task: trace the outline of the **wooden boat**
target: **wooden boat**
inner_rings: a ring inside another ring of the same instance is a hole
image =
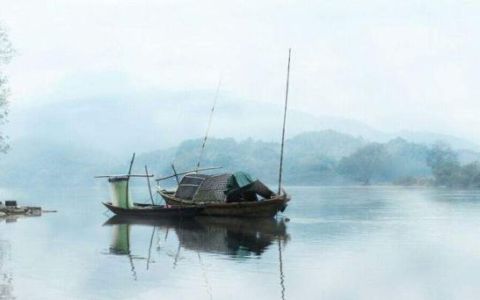
[[[103,203],[107,208],[115,214],[121,216],[130,216],[152,218],[190,218],[198,215],[203,208],[195,206],[174,206],[156,205],[135,203],[132,207],[128,208],[124,208],[117,206],[111,204],[113,203]]]
[[[196,202],[175,197],[175,193],[163,190],[157,191],[169,205],[181,207],[188,207],[195,206],[203,209],[199,213],[200,215],[209,216],[240,217],[248,217],[252,218],[267,217],[273,217],[279,212],[283,212],[287,206],[287,202],[291,199],[285,192],[278,196],[275,196],[269,199],[263,199],[253,202],[242,202],[220,203],[216,203]]]
[[[198,174],[202,156],[208,136],[212,116],[215,109],[216,97],[210,115],[209,124],[205,135],[196,169],[178,174],[172,162],[173,175],[168,176],[156,179],[157,184],[162,180],[175,177],[178,185],[176,191],[168,191],[158,188],[157,191],[169,205],[182,207],[187,206],[192,206],[203,207],[201,214],[211,216],[234,217],[273,217],[279,212],[283,212],[286,208],[290,197],[283,191],[282,186],[283,157],[285,136],[288,96],[290,65],[290,55],[291,51],[289,50],[285,99],[280,157],[278,188],[278,193],[272,192],[266,185],[243,172],[236,172],[232,174],[218,174],[212,175]],[[178,175],[185,175],[181,180]],[[214,168],[208,168],[203,170],[216,169]]]
[[[236,172],[232,174],[228,173],[209,175],[194,173],[186,174],[181,180],[175,192],[163,190],[157,190],[168,205],[183,207],[194,206],[204,208],[199,214],[210,216],[239,217],[274,217],[279,211],[284,211],[290,198],[283,190],[280,194],[276,194],[260,181],[243,172]]]
[[[108,178],[112,191],[111,202],[103,203],[110,211],[119,216],[131,216],[143,218],[190,218],[196,216],[204,208],[195,206],[189,206],[175,207],[163,205],[156,205],[154,202],[149,179],[152,175],[148,173],[147,165],[145,168],[145,174],[131,174],[133,164],[135,159],[135,153],[134,153],[131,160],[128,173],[123,175],[104,175],[96,176],[96,178]],[[130,194],[129,187],[130,179],[133,177],[142,177],[147,179],[148,188],[151,204],[136,203],[132,201]]]

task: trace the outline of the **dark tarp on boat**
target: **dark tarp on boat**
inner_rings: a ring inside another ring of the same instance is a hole
[[[272,197],[274,193],[260,181],[255,179],[246,173],[242,172],[237,172],[232,174],[227,173],[225,174],[207,175],[203,174],[187,174],[182,179],[175,194],[175,197],[196,202],[224,203],[229,202],[258,201],[257,195],[267,199]]]

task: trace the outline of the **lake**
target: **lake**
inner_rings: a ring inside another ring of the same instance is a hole
[[[293,198],[287,210],[275,220],[242,220],[214,218],[200,218],[186,222],[128,222],[113,218],[100,203],[108,198],[107,186],[97,185],[91,188],[82,188],[20,191],[0,190],[2,198],[17,198],[24,204],[38,204],[47,209],[58,209],[58,213],[51,213],[38,217],[0,220],[0,299],[330,299],[477,299],[480,292],[477,276],[480,272],[480,191],[373,186],[369,187],[287,187]]]

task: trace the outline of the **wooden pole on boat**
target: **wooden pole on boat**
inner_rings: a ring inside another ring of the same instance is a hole
[[[176,178],[177,185],[179,185],[179,178],[174,165],[172,162],[171,167],[174,173],[175,178]]]
[[[155,179],[158,182],[167,179],[172,178],[179,175],[183,175],[194,172],[197,172],[211,170],[220,169],[224,167],[211,167],[209,168],[204,168],[192,170],[186,171],[187,172],[176,173],[176,175],[171,175]]]
[[[152,205],[154,205],[154,201],[151,189],[150,178],[148,171],[147,165],[145,165],[145,169],[147,180],[148,187],[150,198]]]
[[[291,49],[289,49],[288,61],[287,70],[286,89],[285,98],[284,111],[283,124],[282,135],[281,148],[280,159],[279,174],[278,193],[280,196],[281,190],[282,181],[283,161],[284,146],[285,134],[286,123],[287,111],[288,100],[289,88],[289,81],[290,67]]]
[[[129,185],[130,177],[133,165],[135,158],[135,153],[134,152],[130,163],[130,164],[127,177],[126,190],[126,203],[128,209],[129,207]]]
[[[199,157],[196,167],[195,172],[199,170],[202,158],[205,148],[208,137],[212,122],[213,116],[215,109],[221,84],[221,76],[220,78],[217,87],[213,105],[211,109],[207,127],[204,139],[203,140],[202,146]]]
[[[135,158],[135,154],[134,152],[129,166],[129,168],[128,175],[130,176],[132,169]]]

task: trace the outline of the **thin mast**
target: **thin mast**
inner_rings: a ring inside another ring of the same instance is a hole
[[[126,200],[127,208],[129,208],[129,183],[131,175],[133,165],[135,158],[135,153],[133,153],[133,155],[130,164],[127,177],[128,175],[126,186]]]
[[[171,167],[174,173],[174,175],[176,179],[177,185],[181,184],[180,183],[178,175],[175,168],[174,163],[173,164],[172,162]],[[198,171],[198,166],[197,169]]]
[[[200,167],[200,165],[203,154],[208,137],[212,121],[215,108],[221,84],[221,77],[218,83],[215,96],[213,105],[211,109],[209,119],[208,124],[202,146],[197,164],[196,169],[197,172]]]
[[[149,192],[150,198],[152,205],[154,205],[154,201],[151,189],[150,178],[148,171],[147,165],[145,165],[145,170],[147,181]]]
[[[291,48],[289,49],[288,62],[287,70],[286,89],[285,97],[284,112],[283,125],[282,134],[281,149],[280,160],[279,173],[278,194],[282,193],[281,192],[282,179],[283,159],[284,148],[285,132],[286,123],[287,111],[288,100],[289,88],[289,82],[290,66]]]

